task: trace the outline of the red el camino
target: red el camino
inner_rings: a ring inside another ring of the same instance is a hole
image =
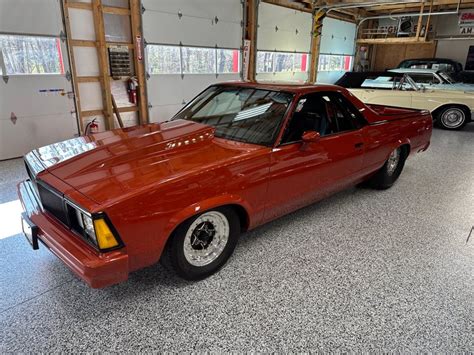
[[[337,86],[289,85],[246,83],[224,83],[207,88],[168,122],[115,130],[72,139],[37,149],[27,154],[25,160],[30,179],[19,184],[19,194],[25,211],[22,215],[24,233],[34,248],[41,242],[92,287],[97,288],[125,281],[131,272],[163,260],[185,279],[201,279],[217,271],[231,255],[241,233],[351,186],[365,182],[378,189],[389,188],[398,178],[409,155],[426,150],[429,146],[432,129],[430,112],[364,104],[346,90]]]

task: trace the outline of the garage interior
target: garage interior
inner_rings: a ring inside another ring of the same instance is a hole
[[[232,257],[219,272],[199,282],[182,280],[159,263],[129,274],[128,281],[102,289],[92,289],[45,247],[33,250],[23,236],[20,216],[23,211],[16,185],[28,177],[22,157],[33,149],[70,139],[73,146],[86,134],[168,121],[209,85],[229,81],[284,82],[290,84],[335,84],[346,72],[380,72],[396,67],[405,59],[445,58],[461,64],[467,76],[474,67],[474,0],[407,0],[403,1],[317,0],[0,0],[0,291],[0,352],[5,353],[28,352],[249,352],[474,352],[474,186],[470,172],[474,173],[473,122],[458,131],[434,128],[429,150],[408,160],[398,181],[391,189],[378,191],[358,185],[242,234]]]

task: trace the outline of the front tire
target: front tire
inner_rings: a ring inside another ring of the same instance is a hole
[[[203,279],[211,275],[220,269],[226,262],[233,252],[237,243],[240,232],[240,222],[239,218],[233,209],[229,207],[222,207],[204,212],[185,221],[174,231],[169,241],[164,255],[162,259],[165,265],[169,266],[181,277],[188,280],[198,280]]]
[[[445,108],[444,108],[437,113],[437,124],[442,128],[448,130],[460,130],[466,125],[468,117],[468,112],[464,109],[460,107],[456,106],[450,106]]]
[[[369,180],[369,185],[376,189],[387,189],[391,187],[396,181],[399,177],[403,169],[406,158],[406,151],[401,147],[399,147],[392,152],[382,168]]]

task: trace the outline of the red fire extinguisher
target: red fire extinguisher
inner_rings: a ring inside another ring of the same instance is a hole
[[[127,90],[129,95],[129,99],[130,103],[135,104],[137,104],[137,94],[138,82],[136,78],[134,77],[133,77],[129,79],[127,83]]]
[[[99,125],[96,122],[96,118],[93,119],[93,120],[86,125],[85,132],[86,136],[87,134],[91,134],[98,133],[99,129]]]

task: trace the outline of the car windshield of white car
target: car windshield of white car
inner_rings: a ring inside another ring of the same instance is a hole
[[[242,87],[222,85],[224,86],[212,86],[199,95],[172,119],[181,119],[190,120],[215,127],[215,134],[218,137],[248,143],[269,146],[273,144],[284,116],[293,98],[293,94],[284,92]]]

